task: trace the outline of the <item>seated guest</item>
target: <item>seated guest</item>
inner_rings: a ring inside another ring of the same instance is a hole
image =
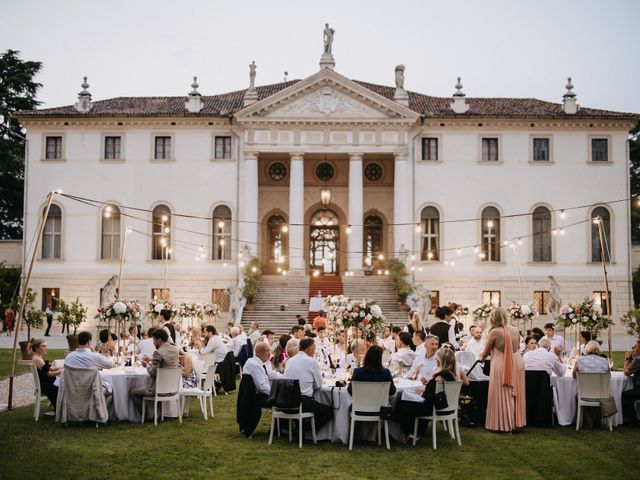
[[[303,339],[305,336],[305,330],[304,326],[296,325],[292,327],[291,331],[291,335],[295,338],[299,340]]]
[[[464,385],[468,385],[469,381],[465,374],[457,371],[455,356],[455,352],[450,348],[441,348],[436,352],[437,370],[429,381],[423,378],[421,380],[425,387],[421,394],[421,401],[412,401],[401,399],[397,405],[395,414],[401,426],[401,431],[399,439],[399,443],[405,443],[407,438],[413,431],[415,418],[419,416],[431,415],[433,411],[433,403],[436,391],[436,383],[461,380]]]
[[[336,363],[336,366],[339,367],[344,366],[345,358],[347,354],[347,332],[341,329],[334,339],[334,344],[332,347],[332,357]]]
[[[286,348],[287,343],[292,337],[286,334],[280,336],[276,347],[274,353],[273,367],[278,371],[281,372],[284,370],[284,364],[287,357]]]
[[[410,349],[411,341],[411,335],[407,332],[400,332],[397,337],[397,351],[391,355],[389,364],[392,371],[411,367],[416,356],[414,351]]]
[[[193,367],[192,357],[183,351],[179,349],[179,363],[182,368],[182,388],[194,388],[198,386],[197,378],[196,373]]]
[[[78,335],[78,348],[74,351],[70,352],[65,359],[65,367],[84,369],[93,368],[111,369],[113,366],[111,359],[101,354],[94,351],[91,346],[92,334],[86,331],[81,331]]]
[[[566,370],[566,366],[562,363],[562,359],[560,356],[562,353],[561,349],[557,346],[554,352],[550,352],[551,346],[551,341],[547,338],[542,338],[538,343],[538,349],[526,351],[523,357],[525,368],[525,370],[538,371],[545,371],[551,376],[552,372],[559,376],[563,376]]]
[[[227,348],[222,340],[219,336],[215,327],[211,325],[207,325],[205,328],[205,336],[206,346],[203,347],[203,343],[198,341],[199,353],[202,354],[214,353],[214,363],[220,364],[224,359],[228,351]]]
[[[561,348],[561,351],[564,351],[564,338],[560,336],[555,334],[555,327],[553,323],[548,323],[544,325],[545,335],[551,342],[553,349],[558,346]]]
[[[315,338],[316,336],[317,335],[313,332],[313,328],[311,324],[306,324],[304,327],[304,335],[307,337],[311,338]]]
[[[231,333],[234,326],[233,322],[229,322],[226,326],[226,333],[223,338],[223,341],[227,342],[231,341]]]
[[[609,363],[607,358],[602,356],[601,348],[598,342],[594,340],[590,340],[585,346],[585,355],[577,357],[572,373],[575,378],[578,372],[583,373],[606,373],[610,371]],[[543,339],[539,342],[541,343],[546,339]]]
[[[383,343],[383,348],[391,353],[395,353],[395,336],[392,330],[393,326],[391,324],[384,326]]]
[[[527,336],[524,341],[524,347],[522,351],[522,355],[526,354],[527,352],[534,351],[538,348],[538,340],[535,335],[530,335],[532,336]]]
[[[485,340],[486,339],[482,338],[483,328],[479,326],[474,325],[470,327],[470,332],[471,338],[465,344],[465,350],[472,352],[475,356],[478,360],[485,347]]]
[[[250,327],[250,331],[248,337],[251,341],[252,346],[255,348],[256,345],[260,339],[261,335],[258,322],[251,322]]]
[[[330,349],[331,343],[328,336],[326,327],[319,327],[316,331],[316,337],[317,348],[321,348]]]
[[[305,319],[299,314],[296,314],[296,319],[297,325],[302,326],[303,326],[307,323]]]
[[[416,355],[416,356],[409,371],[405,377],[413,379],[425,379],[428,381],[431,377],[437,366],[436,354],[438,350],[438,337],[430,334],[431,335],[426,336],[424,346],[425,344],[423,355]]]
[[[112,355],[115,351],[115,344],[111,334],[108,329],[104,329],[99,332],[99,340],[100,342],[97,348],[97,352],[104,355]]]
[[[159,328],[151,334],[156,348],[151,359],[147,357],[143,357],[142,364],[146,368],[149,375],[146,385],[134,388],[128,392],[137,409],[141,412],[142,402],[142,397],[153,395],[155,391],[155,387],[157,372],[159,368],[181,368],[178,360],[179,354],[179,349],[169,342],[169,335],[165,329]]]
[[[147,337],[139,342],[137,349],[137,354],[150,357],[152,356],[156,348],[152,336],[153,332],[159,328],[153,326],[148,329],[147,333]]]
[[[302,398],[302,409],[306,412],[313,412],[315,417],[316,429],[319,430],[333,417],[333,411],[332,407],[318,402],[313,398],[314,391],[322,387],[322,378],[318,363],[314,360],[315,350],[315,343],[313,339],[309,338],[305,338],[300,341],[298,354],[288,359],[284,374],[284,379],[298,379],[299,381]]]
[[[44,361],[43,356],[47,354],[48,348],[46,340],[42,338],[32,339],[31,338],[30,347],[33,353],[32,363],[37,369],[39,379],[40,383],[41,393],[47,396],[54,410],[56,409],[58,390],[58,386],[54,385],[55,380],[61,371],[52,367],[48,360]]]
[[[579,350],[578,355],[586,355],[586,344],[592,339],[591,336],[591,332],[587,331],[581,331],[579,337]]]
[[[238,327],[234,326],[231,330],[231,349],[234,353],[234,357],[238,357],[238,356],[243,345],[242,341],[241,343],[240,331]]]
[[[299,348],[300,340],[294,338],[290,338],[287,342],[285,349],[286,357],[283,363],[283,368],[286,369],[286,365],[290,358],[295,357],[299,352]]]
[[[634,344],[631,351],[625,355],[624,368],[624,376],[633,376],[633,388],[622,392],[622,409],[625,422],[638,426],[639,423],[635,409],[635,401],[640,399],[640,338]]]
[[[347,368],[351,368],[353,369],[359,366],[364,359],[366,351],[366,345],[364,340],[359,339],[351,342],[351,352],[347,356]]]
[[[426,334],[425,334],[424,330],[419,330],[413,333],[412,342],[416,348],[415,350],[416,356],[424,355],[425,349],[424,343],[426,338]]]
[[[268,407],[268,400],[271,386],[270,381],[276,379],[282,378],[282,374],[274,370],[267,365],[271,354],[269,346],[265,343],[261,342],[256,345],[254,356],[248,359],[243,368],[243,373],[251,375],[256,389],[257,397],[257,401],[260,407]]]
[[[261,341],[265,343],[269,346],[272,353],[275,349],[277,344],[275,340],[275,333],[271,330],[266,330],[262,332],[261,337]]]

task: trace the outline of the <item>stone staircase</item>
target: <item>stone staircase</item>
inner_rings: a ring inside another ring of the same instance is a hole
[[[345,295],[353,299],[367,299],[375,301],[380,306],[387,321],[395,326],[404,326],[408,321],[407,313],[399,308],[396,302],[396,294],[390,281],[385,276],[374,276],[354,277],[343,277],[343,290]]]
[[[343,283],[340,276],[319,276],[317,277],[311,277],[309,283],[309,297],[315,297],[320,292],[323,297],[338,295],[343,295]],[[317,314],[317,312],[309,312],[308,317],[310,324]]]

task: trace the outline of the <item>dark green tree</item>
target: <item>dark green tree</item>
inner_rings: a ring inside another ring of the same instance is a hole
[[[630,132],[629,148],[630,160],[630,192],[632,197],[640,196],[640,122]],[[631,238],[633,244],[640,244],[640,200],[631,199]]]
[[[33,109],[40,103],[36,99],[36,94],[41,84],[32,80],[42,67],[42,63],[34,61],[24,61],[19,58],[19,52],[14,50],[8,50],[0,55],[0,239],[18,239],[22,238],[23,214],[24,167],[24,158],[25,144],[23,128],[13,115],[16,111]]]

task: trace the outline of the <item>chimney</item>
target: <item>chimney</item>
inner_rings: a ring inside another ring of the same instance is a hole
[[[580,106],[577,104],[576,95],[572,90],[574,86],[571,82],[571,77],[568,77],[568,82],[566,86],[567,92],[563,96],[563,111],[567,114],[571,115],[576,114]]]
[[[192,85],[190,86],[194,89],[188,94],[187,100],[185,103],[185,108],[191,113],[198,113],[202,110],[203,106],[201,94],[199,93],[197,89],[200,86],[197,82],[197,78],[198,77],[194,76]]]
[[[465,95],[462,90],[463,86],[461,83],[461,77],[457,77],[457,84],[455,85],[456,91],[453,95],[453,100],[451,104],[451,108],[455,114],[464,114],[469,110],[469,106],[466,102]]]
[[[87,83],[87,79],[86,75],[83,79],[83,83],[81,84],[82,90],[78,95],[78,100],[75,104],[75,109],[81,113],[86,113],[90,111],[92,107],[92,98],[90,93],[87,89],[89,88],[89,84]]]

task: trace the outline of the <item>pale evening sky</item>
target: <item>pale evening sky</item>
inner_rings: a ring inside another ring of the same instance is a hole
[[[326,21],[336,30],[333,49],[337,72],[353,79],[393,86],[395,65],[405,64],[405,88],[430,95],[451,96],[457,76],[461,76],[466,95],[481,97],[532,97],[560,103],[567,76],[572,76],[579,102],[582,106],[640,113],[640,69],[636,49],[640,39],[640,0],[551,0],[361,1],[221,1],[115,0],[96,2],[69,0],[49,1],[23,0],[2,5],[3,27],[0,31],[0,50],[19,49],[23,59],[43,61],[44,67],[37,80],[44,84],[38,96],[46,108],[74,103],[84,74],[88,76],[94,100],[123,96],[160,96],[187,95],[194,75],[198,76],[201,94],[212,95],[248,87],[248,64],[254,59],[258,67],[256,85],[280,82],[288,70],[290,79],[302,79],[316,72],[323,46],[322,35]]]

